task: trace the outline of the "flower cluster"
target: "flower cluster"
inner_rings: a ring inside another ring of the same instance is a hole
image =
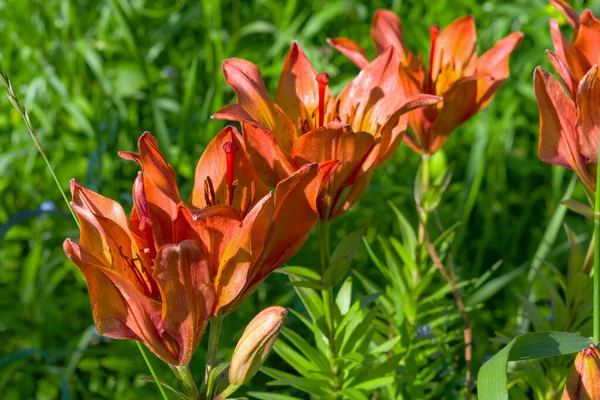
[[[487,105],[508,74],[508,57],[523,36],[514,32],[480,57],[475,53],[475,27],[472,17],[459,18],[443,31],[432,27],[430,59],[427,66],[407,49],[402,37],[401,21],[389,11],[380,10],[375,13],[372,32],[378,55],[369,63],[362,48],[348,39],[332,39],[331,44],[352,59],[362,69],[336,97],[329,88],[329,74],[316,72],[299,44],[293,42],[286,58],[274,99],[268,94],[258,67],[249,61],[234,58],[223,61],[224,79],[236,94],[237,103],[223,106],[212,118],[239,122],[242,134],[232,127],[225,128],[211,141],[197,164],[193,189],[189,201],[181,198],[174,169],[161,153],[154,137],[146,131],[138,140],[138,152],[120,152],[121,157],[139,164],[140,170],[133,183],[131,212],[127,214],[120,204],[71,181],[72,206],[81,226],[79,242],[67,238],[63,251],[82,272],[88,285],[97,332],[109,338],[140,340],[161,359],[175,367],[187,367],[211,318],[219,320],[240,305],[273,271],[284,264],[303,246],[315,224],[339,218],[357,202],[368,186],[375,169],[390,159],[403,140],[420,154],[431,154],[438,150],[453,130]],[[267,309],[250,324],[237,347],[229,373],[234,388],[249,380],[265,359],[288,313],[282,308]]]

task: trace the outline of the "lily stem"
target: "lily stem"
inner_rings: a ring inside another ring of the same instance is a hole
[[[598,161],[596,175],[595,205],[594,210],[594,254],[593,277],[593,339],[596,344],[600,341],[600,150],[598,153]],[[599,150],[600,148],[600,138],[599,140]]]
[[[208,385],[211,373],[211,371],[215,368],[220,335],[222,326],[223,316],[218,316],[211,319],[210,323],[208,349],[204,382],[206,388],[210,387]],[[211,394],[207,392],[207,398],[210,398]]]
[[[142,345],[139,341],[134,341],[137,345],[139,350],[143,357],[148,367],[155,382],[158,387],[163,399],[168,400],[168,398],[161,383],[145,352]]]
[[[419,215],[418,239],[417,241],[416,256],[417,266],[421,266],[422,262],[422,251],[424,243],[428,220],[428,214],[422,206],[422,198],[429,189],[430,183],[430,154],[423,154],[421,161],[421,170],[418,178],[420,182],[416,183],[421,185],[421,189],[418,198],[415,199],[417,203],[417,211]]]
[[[330,353],[330,364],[332,372],[335,376],[335,380],[331,385],[334,392],[337,390],[339,384],[337,380],[338,376],[338,369],[336,364],[337,352],[335,340],[335,309],[333,289],[329,284],[322,291],[322,296],[328,329],[328,341]],[[321,271],[323,281],[330,263],[330,222],[324,221],[318,225],[318,233],[320,245],[321,265]]]
[[[466,400],[470,400],[472,395],[472,328],[462,299],[456,287],[453,277],[447,272],[436,251],[429,237],[427,230],[425,228],[423,238],[428,252],[433,262],[438,270],[449,285],[456,304],[462,317],[464,328],[463,335],[465,346],[466,378]],[[427,211],[418,209],[419,215],[427,215]]]
[[[171,368],[177,378],[183,387],[186,393],[191,399],[195,400],[200,399],[200,395],[197,387],[195,383],[191,372],[189,366],[172,366],[171,364]]]

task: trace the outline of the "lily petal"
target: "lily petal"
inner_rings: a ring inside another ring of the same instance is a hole
[[[328,38],[327,41],[332,47],[339,51],[344,55],[352,61],[361,69],[365,68],[369,62],[366,52],[363,48],[351,39],[343,38]]]
[[[540,134],[538,151],[540,159],[545,162],[577,170],[582,163],[581,157],[577,153],[577,136],[575,130],[576,112],[575,105],[572,100],[568,98],[559,82],[549,73],[537,67],[534,74],[534,88],[538,103],[540,115]]]
[[[400,60],[403,64],[407,64],[410,52],[404,42],[402,28],[402,23],[396,14],[391,11],[383,9],[379,9],[375,11],[372,22],[371,31],[371,36],[376,46],[377,55],[383,53],[387,46],[392,45],[398,53]]]
[[[583,70],[588,70],[593,65],[598,64],[600,55],[600,22],[593,14],[590,10],[585,10],[582,14],[580,20],[580,25],[574,42],[574,46],[585,58],[587,62]]]
[[[272,218],[274,207],[273,196],[270,192],[255,206],[245,218],[229,242],[222,257],[215,283],[217,297],[213,315],[226,314],[235,308],[240,302],[234,302],[246,287],[253,274],[252,268],[256,263],[263,249],[265,236]]]
[[[572,6],[564,0],[550,0],[550,3],[562,13],[573,27],[576,33],[579,29],[579,16]]]
[[[405,99],[403,104],[390,116],[380,131],[380,138],[379,148],[377,153],[376,166],[380,166],[391,158],[401,143],[407,128],[407,120],[406,114],[420,109],[424,107],[435,105],[444,99],[437,96],[422,94],[417,94]]]
[[[316,117],[316,111],[319,105],[318,84],[316,80],[317,73],[306,56],[304,52],[298,43],[295,40],[292,44],[285,61],[278,85],[275,102],[287,116],[296,128],[297,136],[288,142],[281,145],[289,151],[295,142],[296,137],[300,136],[302,132],[301,128],[305,121],[307,121],[311,130],[317,128]],[[329,111],[335,106],[335,100],[329,88],[325,87],[325,110]]]
[[[242,217],[236,209],[230,206],[220,205],[206,208],[198,212],[193,212],[184,206],[179,206],[179,213],[176,222],[177,229],[174,236],[175,244],[186,239],[192,239],[200,243],[202,249],[206,255],[208,264],[208,268],[211,282],[216,278],[220,262],[231,239],[239,228],[242,222]]]
[[[587,62],[582,54],[578,53],[574,47],[560,31],[559,22],[551,18],[550,23],[550,28],[552,40],[554,46],[555,54],[567,65],[574,76],[579,80],[580,80],[589,68],[589,66],[585,65]],[[573,93],[575,93],[575,88],[573,88]]]
[[[438,73],[446,68],[445,66],[450,65],[454,71],[461,71],[466,69],[475,53],[476,37],[476,30],[474,20],[472,16],[466,16],[457,19],[445,28],[437,38],[434,51],[432,69],[431,73],[433,81],[437,81]]]
[[[466,121],[478,111],[478,92],[482,80],[489,80],[489,78],[473,78],[464,78],[454,83],[447,92],[443,95],[444,101],[438,115],[430,130],[430,134],[434,141],[429,144],[429,152],[432,154],[438,150],[455,128],[459,126]]]
[[[167,244],[160,249],[156,259],[154,277],[160,289],[162,301],[162,317],[164,330],[178,343],[178,365],[188,365],[201,339],[212,310],[214,299],[214,292],[210,282],[207,258],[197,242],[187,240],[178,244]]]
[[[144,295],[129,281],[124,277],[113,271],[98,265],[97,260],[78,245],[68,239],[64,243],[64,251],[71,260],[83,273],[87,283],[91,301],[94,320],[99,332],[105,336],[117,339],[133,339],[142,341],[146,346],[160,358],[173,365],[177,365],[178,359],[174,348],[167,348],[164,344],[162,335],[161,304]]]
[[[380,129],[394,112],[400,107],[403,97],[398,72],[400,65],[398,54],[392,46],[388,46],[385,51],[358,74],[342,91],[338,96],[340,120],[347,121],[355,132],[367,132],[376,135]]]
[[[598,101],[600,98],[600,86],[598,83],[598,67],[596,64],[584,77],[580,82],[577,97],[577,112],[578,110],[577,123],[578,141],[580,152],[589,160],[593,163],[596,163],[598,158],[598,141],[600,126],[600,111],[598,108]]]
[[[477,75],[481,75],[493,77],[496,80],[508,78],[509,74],[509,57],[516,47],[522,40],[524,35],[520,32],[514,32],[499,41],[490,49],[482,55],[481,55],[477,61]]]
[[[292,150],[291,155],[299,166],[313,162],[320,163],[336,159],[342,162],[328,181],[327,190],[332,201],[337,197],[338,192],[353,184],[359,170],[367,155],[371,150],[375,141],[373,135],[365,132],[354,132],[349,125],[334,121],[318,129],[303,135],[298,141]]]

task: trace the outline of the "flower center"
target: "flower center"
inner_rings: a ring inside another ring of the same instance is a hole
[[[236,154],[239,148],[234,141],[229,141],[223,144],[223,149],[226,155],[226,187],[225,204],[231,206],[234,202],[235,190],[238,185],[238,180],[235,179],[235,172]],[[245,216],[255,202],[256,196],[255,182],[250,182],[250,187],[246,186],[242,188],[242,196],[240,201],[239,210],[242,216]],[[204,182],[204,194],[205,202],[207,207],[214,206],[220,203],[211,178],[207,176]],[[200,219],[204,214],[200,211],[193,215],[193,219]]]
[[[329,81],[329,74],[322,72],[324,73],[320,73],[316,76],[316,80],[318,84],[318,124],[317,129],[323,126],[325,118],[325,92],[327,85]]]

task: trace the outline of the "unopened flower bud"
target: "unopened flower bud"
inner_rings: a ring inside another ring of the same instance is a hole
[[[229,380],[232,385],[240,386],[249,381],[263,364],[271,350],[276,339],[287,317],[288,312],[284,307],[274,306],[266,309],[261,312],[249,323],[237,344],[231,362],[229,372]]]
[[[600,399],[600,353],[594,345],[590,345],[589,347],[579,352],[575,360],[574,365],[567,379],[561,400],[585,400]]]

